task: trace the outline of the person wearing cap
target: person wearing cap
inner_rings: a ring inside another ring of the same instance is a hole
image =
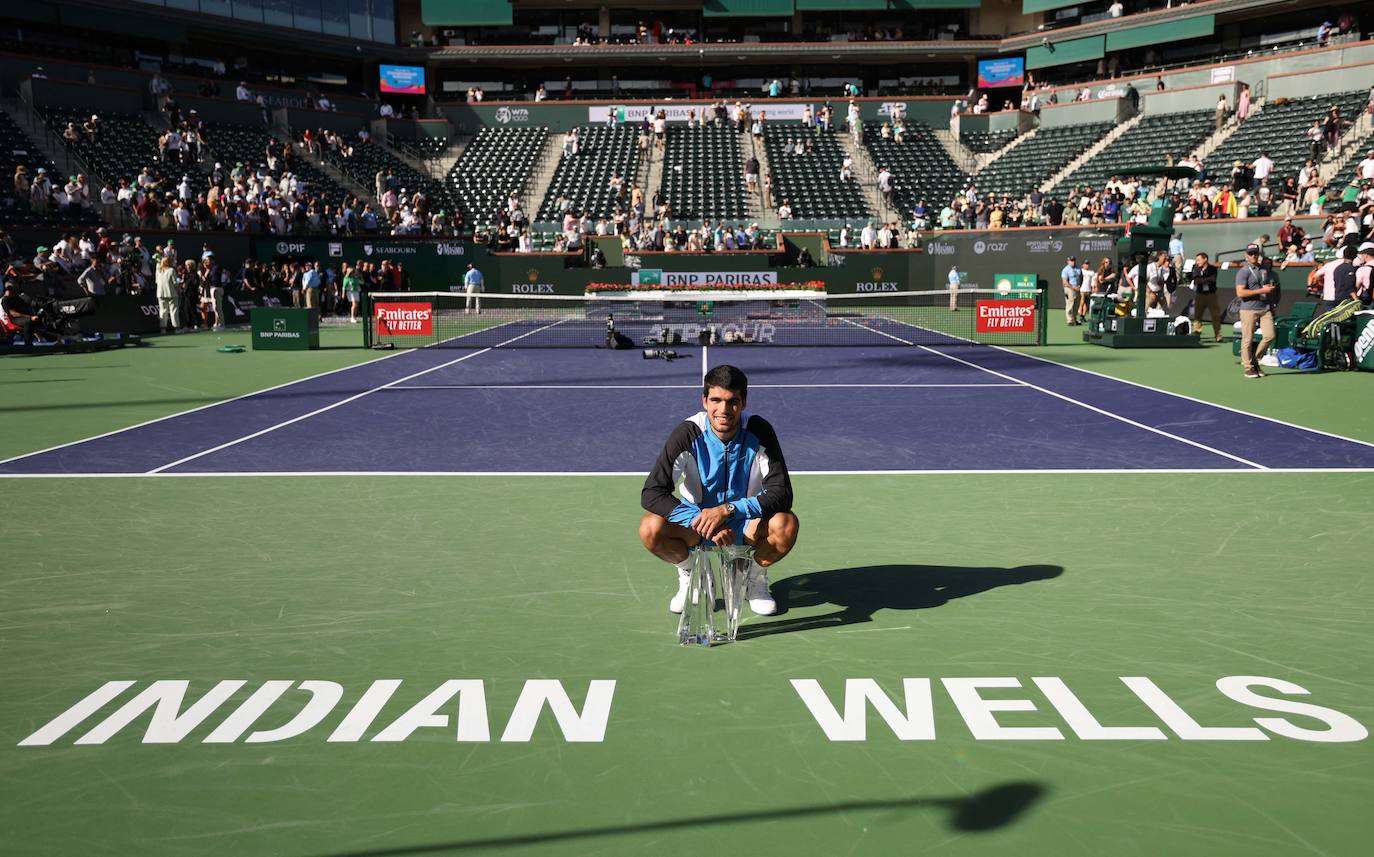
[[[1367,241],[1358,246],[1355,273],[1355,290],[1354,295],[1367,309],[1374,301],[1374,242]]]
[[[1070,326],[1075,326],[1079,324],[1078,308],[1082,283],[1082,270],[1078,267],[1075,256],[1068,256],[1066,265],[1061,269],[1061,284],[1065,300],[1065,311],[1066,323]]]
[[[1258,362],[1264,355],[1275,338],[1273,308],[1277,302],[1278,290],[1272,271],[1262,264],[1262,250],[1258,245],[1252,244],[1245,248],[1246,263],[1237,271],[1235,283],[1236,293],[1241,302],[1240,311],[1242,328],[1241,357],[1244,377],[1251,379],[1263,377]],[[1261,331],[1261,340],[1257,347],[1252,340],[1257,325]]]

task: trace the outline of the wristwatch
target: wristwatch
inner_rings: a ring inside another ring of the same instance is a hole
[[[736,508],[734,504],[728,501],[724,506],[727,516],[733,516],[736,512]]]

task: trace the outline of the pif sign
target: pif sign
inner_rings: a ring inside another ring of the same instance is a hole
[[[377,303],[375,307],[375,329],[377,335],[406,336],[432,336],[433,311],[431,303]]]
[[[1034,300],[978,300],[976,304],[976,332],[985,333],[1033,332],[1035,328],[1036,309]]]

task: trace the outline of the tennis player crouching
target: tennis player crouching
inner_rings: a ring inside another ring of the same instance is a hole
[[[745,592],[752,612],[769,616],[776,612],[765,569],[784,558],[796,543],[799,522],[792,510],[792,489],[783,454],[772,426],[762,417],[746,412],[747,378],[740,369],[726,364],[711,369],[703,379],[703,411],[686,419],[672,431],[644,485],[640,502],[646,511],[639,525],[640,540],[652,554],[678,567],[679,587],[668,608],[672,613],[682,612],[689,582],[688,550],[704,540],[717,545],[748,543],[754,547],[754,563]],[[672,494],[679,483],[680,500]]]

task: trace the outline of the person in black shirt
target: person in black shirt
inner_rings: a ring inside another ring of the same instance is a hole
[[[1222,319],[1217,292],[1217,268],[1211,264],[1207,253],[1197,253],[1191,274],[1192,284],[1196,295],[1193,306],[1193,332],[1200,334],[1202,329],[1204,313],[1209,313],[1216,343],[1221,341],[1221,329]]]
[[[36,311],[30,300],[19,291],[15,283],[7,281],[4,286],[3,297],[0,297],[0,309],[11,326],[21,332],[26,346],[32,346],[35,333],[41,338],[47,338]]]

